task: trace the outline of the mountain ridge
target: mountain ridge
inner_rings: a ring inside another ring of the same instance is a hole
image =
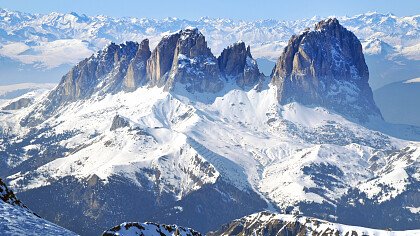
[[[93,17],[74,14],[64,14],[56,13],[36,15],[3,10],[0,16],[0,22],[5,32],[0,35],[2,47],[0,53],[3,57],[10,58],[21,63],[47,69],[44,75],[56,76],[56,72],[48,69],[66,64],[73,65],[94,52],[99,50],[112,41],[118,44],[128,41],[140,41],[145,38],[149,38],[152,48],[156,46],[163,35],[176,32],[180,29],[189,26],[198,27],[208,38],[209,44],[215,54],[219,54],[225,47],[241,40],[252,46],[255,59],[266,58],[275,61],[280,55],[282,48],[287,45],[287,40],[294,34],[298,34],[306,28],[311,27],[321,20],[321,16],[309,19],[292,21],[276,20],[243,21],[237,20],[203,18],[196,20],[186,20],[171,18],[159,20],[153,19],[123,18],[115,18],[104,16]],[[337,17],[343,25],[353,31],[360,39],[364,45],[373,38],[377,38],[392,46],[396,50],[392,54],[379,56],[382,61],[380,68],[370,66],[376,64],[378,60],[368,60],[368,65],[373,68],[371,84],[374,88],[378,88],[387,81],[396,81],[418,75],[414,74],[399,79],[401,73],[408,74],[397,62],[402,60],[407,61],[405,65],[410,67],[411,71],[416,71],[419,52],[416,48],[418,44],[419,32],[417,27],[419,20],[419,16],[403,17],[398,17],[394,15],[375,13],[369,13],[346,17]],[[370,50],[369,55],[375,56],[375,50]],[[388,60],[389,56],[401,58]],[[50,78],[49,82],[59,82]],[[385,64],[392,64],[392,66],[382,66]],[[24,44],[23,41],[32,43]],[[42,37],[42,42],[38,41]]]

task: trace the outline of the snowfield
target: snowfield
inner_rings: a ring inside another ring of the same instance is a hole
[[[218,94],[191,94],[179,89],[168,93],[159,88],[142,87],[133,92],[121,92],[101,98],[97,96],[72,103],[60,112],[60,116],[50,118],[40,126],[50,128],[43,136],[63,135],[67,138],[56,140],[58,145],[72,151],[66,152],[34,170],[26,173],[19,172],[7,177],[13,188],[20,191],[46,186],[66,176],[73,176],[82,180],[94,175],[106,182],[111,175],[125,176],[140,186],[135,174],[145,168],[159,170],[159,179],[154,175],[147,176],[150,181],[159,181],[160,191],[172,194],[178,199],[206,184],[215,183],[218,178],[226,179],[239,189],[256,191],[265,199],[282,208],[294,205],[299,202],[329,203],[333,204],[351,188],[356,187],[370,197],[384,201],[394,198],[404,191],[410,181],[420,181],[420,176],[414,174],[408,179],[407,169],[418,170],[420,144],[391,137],[347,120],[339,115],[319,107],[306,107],[296,103],[279,106],[275,97],[275,87],[269,84],[262,92],[255,89],[244,91],[231,85]],[[16,135],[15,140],[19,140],[31,130],[17,125],[20,119],[39,104],[39,100],[27,108],[2,115],[0,119],[9,132]],[[29,143],[22,148],[27,154],[18,159],[11,157],[5,161],[12,167],[31,157],[29,153],[34,151],[45,152],[43,145]],[[127,126],[111,130],[113,119],[117,116],[127,121]],[[401,159],[397,150],[406,150],[406,159]],[[388,186],[385,192],[380,186]]]

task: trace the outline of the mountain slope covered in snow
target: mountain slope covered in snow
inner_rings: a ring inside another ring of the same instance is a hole
[[[326,61],[340,59],[334,70],[343,72],[344,77],[337,76],[322,65],[309,63],[310,53],[301,45],[299,53],[287,58],[287,50],[283,51],[279,65],[294,65],[307,75],[290,78],[279,73],[271,78],[262,75],[252,54],[253,50],[238,42],[224,49],[219,58],[213,55],[202,32],[190,27],[166,36],[151,51],[148,45],[149,41],[144,39],[139,43],[112,44],[79,63],[66,74],[56,88],[47,93],[37,94],[30,105],[13,110],[6,110],[1,117],[0,153],[2,157],[0,173],[28,205],[41,215],[65,227],[85,235],[99,234],[103,229],[121,222],[136,221],[172,222],[205,232],[234,219],[265,209],[302,213],[331,221],[378,228],[409,229],[418,228],[420,220],[418,194],[420,179],[419,173],[420,129],[407,126],[394,126],[387,123],[373,109],[377,107],[372,100],[364,58],[359,49],[356,55],[348,55],[347,44],[362,48],[359,40],[333,20],[320,22],[310,35],[318,50],[336,49],[335,53],[325,53]],[[320,99],[304,103],[291,93],[285,93],[286,103],[278,99],[289,80],[293,81],[297,92],[308,91]],[[351,110],[372,115],[358,121],[352,114],[321,102],[324,95]],[[329,80],[342,86],[328,86],[320,75],[330,75]],[[405,140],[388,135],[389,131],[398,132]],[[316,89],[305,90],[313,80]],[[322,74],[310,74],[311,69]],[[325,22],[335,23],[333,28]],[[366,102],[371,106],[358,106]],[[309,34],[303,32],[298,38]]]
[[[7,187],[0,178],[0,234],[5,236],[18,235],[65,235],[72,236],[76,234],[43,219],[34,213],[29,210],[24,204],[17,199],[13,192],[9,189]]]

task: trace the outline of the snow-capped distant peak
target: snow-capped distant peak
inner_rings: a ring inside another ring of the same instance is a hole
[[[404,83],[420,83],[420,77],[418,78],[416,78],[404,81]]]

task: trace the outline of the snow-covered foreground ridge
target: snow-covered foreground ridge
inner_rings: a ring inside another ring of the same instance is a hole
[[[23,235],[58,235],[75,236],[76,234],[52,223],[43,219],[32,212],[22,203],[16,197],[12,191],[10,191],[0,178],[0,235],[4,236]]]
[[[220,227],[217,231],[208,232],[206,236],[246,236],[250,235],[261,236],[271,236],[278,235],[299,236],[310,235],[315,236],[320,235],[351,236],[415,236],[420,235],[420,230],[394,231],[390,229],[383,230],[373,229],[362,227],[339,224],[326,221],[310,217],[266,212],[259,212],[233,221]],[[137,235],[152,236],[201,236],[202,234],[191,229],[174,225],[162,225],[151,223],[126,222],[105,231],[101,236],[114,236],[118,235],[125,236]]]
[[[346,236],[350,235],[355,236],[412,236],[420,235],[420,230],[397,231],[371,229],[362,227],[352,226],[328,222],[314,218],[302,216],[297,216],[264,212],[260,212],[235,220],[230,223],[223,226],[217,231],[208,233],[207,236],[234,236],[256,235],[261,236],[284,235],[294,236],[299,235],[327,235]]]

